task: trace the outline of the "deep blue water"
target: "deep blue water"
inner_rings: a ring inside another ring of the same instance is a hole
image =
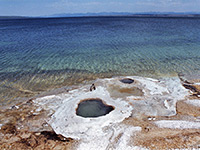
[[[69,18],[47,19],[30,19],[8,20],[0,20],[0,102],[12,100],[21,96],[30,96],[49,89],[79,83],[85,80],[94,79],[98,77],[121,75],[133,75],[148,76],[164,74],[169,74],[178,72],[194,72],[200,69],[200,18],[142,18],[120,17],[96,17],[88,18]]]

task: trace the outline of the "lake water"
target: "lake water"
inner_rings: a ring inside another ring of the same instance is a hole
[[[176,73],[190,73],[200,70],[200,18],[144,18],[122,17],[85,17],[81,18],[68,18],[46,19],[29,19],[7,20],[0,20],[0,103],[3,104],[19,99],[21,97],[30,97],[44,91],[64,86],[68,86],[99,78],[123,75],[153,76],[168,75]]]

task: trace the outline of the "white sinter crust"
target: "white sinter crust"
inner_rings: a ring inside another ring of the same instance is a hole
[[[171,116],[176,115],[176,102],[185,98],[189,93],[182,85],[178,77],[159,79],[161,80],[141,77],[130,76],[126,77],[119,77],[107,79],[99,79],[95,81],[96,90],[90,91],[89,90],[90,85],[81,86],[81,87],[64,94],[54,95],[41,98],[34,100],[35,104],[45,110],[49,111],[53,114],[48,122],[56,133],[68,137],[79,140],[79,144],[78,149],[93,149],[91,150],[104,149],[141,149],[141,148],[128,145],[131,136],[132,136],[137,132],[141,131],[141,127],[136,127],[123,124],[122,121],[131,116],[147,115],[152,116]],[[88,99],[97,99],[101,99],[106,104],[114,107],[114,110],[106,115],[95,118],[86,118],[76,115],[76,110],[80,101]],[[188,122],[181,121],[179,122],[168,121],[162,120],[154,123],[160,127],[178,128],[182,127],[185,128],[187,127],[196,128],[200,125],[195,123],[190,126]],[[119,81],[124,78],[129,78],[134,80],[133,84],[125,84]],[[117,137],[121,137],[118,141],[114,141]],[[115,96],[119,94],[119,98]],[[119,91],[121,93],[115,94]]]

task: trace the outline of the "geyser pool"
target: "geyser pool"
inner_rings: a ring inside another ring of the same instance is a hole
[[[119,81],[126,84],[130,84],[134,82],[134,80],[129,78],[125,78],[123,79],[122,79]]]
[[[101,99],[95,98],[93,99],[88,99],[84,100],[79,103],[77,109],[76,108],[76,113],[78,116],[87,117],[85,118],[90,117],[96,117],[103,116],[109,113],[113,110],[114,110],[114,107],[112,106],[106,105]]]

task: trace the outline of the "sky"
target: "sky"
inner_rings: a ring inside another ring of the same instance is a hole
[[[133,13],[148,12],[200,12],[200,0],[0,0],[0,16],[40,16],[56,14],[65,13],[85,13],[89,12],[93,13],[104,12],[129,12]]]

